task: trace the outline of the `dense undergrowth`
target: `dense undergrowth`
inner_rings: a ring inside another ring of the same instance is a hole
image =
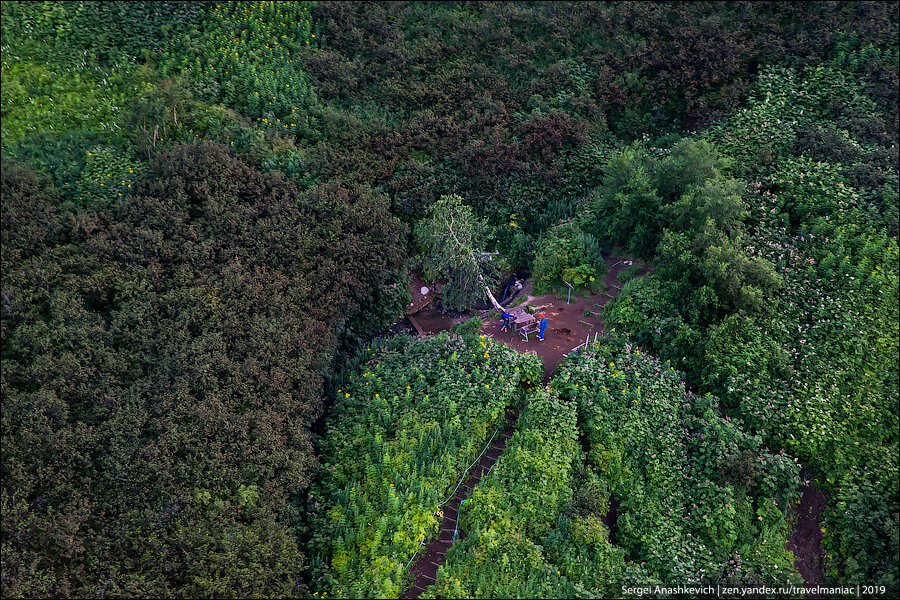
[[[799,465],[782,451],[774,454],[764,447],[761,438],[747,433],[742,424],[721,416],[715,396],[697,396],[686,390],[681,372],[615,337],[597,342],[563,365],[549,387],[531,398],[503,457],[462,506],[460,524],[469,536],[451,549],[428,597],[596,597],[621,596],[623,588],[678,581],[681,585],[776,586],[802,583],[786,545],[791,529],[791,508],[799,498]],[[610,508],[610,497],[618,500],[615,545],[603,520]],[[579,434],[587,442],[584,451],[578,442]]]
[[[439,197],[457,193],[487,226],[485,248],[511,269],[532,272],[537,290],[598,290],[605,268],[601,253],[617,246],[655,264],[652,275],[629,281],[603,316],[621,337],[568,365],[549,391],[531,391],[515,442],[461,514],[470,536],[449,558],[435,594],[616,595],[627,582],[762,581],[797,577],[782,544],[790,526],[797,471],[829,494],[824,529],[826,582],[898,585],[898,138],[898,16],[891,3],[751,3],[87,2],[0,2],[2,79],[2,555],[4,596],[133,596],[396,595],[411,547],[433,533],[433,502],[454,477],[442,471],[415,483],[424,443],[437,450],[432,464],[458,470],[511,403],[524,402],[512,365],[530,361],[494,344],[456,366],[440,361],[440,345],[479,350],[473,340],[395,341],[371,355],[365,340],[403,314],[408,262],[422,262],[411,233]],[[639,392],[619,390],[621,361],[660,375]],[[600,521],[612,495],[622,503],[622,525],[613,544]],[[653,453],[649,424],[673,431],[672,444]],[[421,355],[435,370],[416,382],[403,362]],[[392,468],[408,482],[395,499],[384,486]],[[350,491],[361,509],[383,520],[353,521]],[[381,380],[340,379],[358,366]],[[584,460],[572,439],[578,429],[591,448]],[[517,479],[552,473],[535,489]],[[313,438],[328,406],[327,434]],[[445,387],[438,403],[424,381]],[[697,501],[723,510],[696,513]],[[401,422],[417,435],[395,436]],[[403,514],[416,524],[401,533]]]
[[[506,410],[522,403],[527,389],[543,378],[543,363],[533,354],[523,355],[482,335],[461,336],[442,334],[419,341],[400,337],[359,353],[329,415],[322,451],[324,476],[311,495],[312,547],[318,550],[325,582],[316,581],[317,591],[341,597],[396,597],[411,584],[406,567],[421,545],[437,537],[441,503],[451,497],[462,473],[506,419]]]
[[[850,77],[855,59],[869,48],[845,53],[802,76],[787,68],[762,75],[746,108],[709,133],[709,139],[729,161],[722,169],[744,178],[748,186],[736,206],[744,213],[735,227],[740,247],[708,245],[702,237],[691,242],[683,227],[664,221],[667,205],[655,204],[662,220],[652,243],[636,249],[660,265],[652,276],[629,287],[607,310],[608,323],[686,371],[693,387],[720,395],[730,415],[742,418],[773,447],[782,447],[809,467],[818,484],[835,497],[824,523],[827,573],[858,583],[868,579],[896,585],[898,481],[898,271],[896,147],[864,127],[886,127],[873,102]],[[851,121],[855,131],[837,129],[842,117],[852,114],[851,105],[865,105],[867,121],[860,116]],[[643,158],[653,171],[665,174],[667,163],[681,151],[677,148],[663,159]],[[767,161],[753,161],[748,155],[760,151],[760,136],[764,136]]]

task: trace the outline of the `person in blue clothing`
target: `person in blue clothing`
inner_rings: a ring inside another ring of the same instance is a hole
[[[544,341],[544,337],[547,324],[547,320],[545,315],[543,312],[538,315],[540,322],[539,337],[540,341]]]
[[[502,316],[502,331],[507,332],[511,322],[516,320],[516,317],[512,313],[506,312]]]

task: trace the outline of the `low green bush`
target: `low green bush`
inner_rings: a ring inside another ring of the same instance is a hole
[[[460,477],[504,419],[505,410],[522,401],[523,387],[541,381],[543,364],[535,355],[519,353],[486,337],[441,334],[420,339],[401,337],[366,350],[337,394],[321,447],[325,458],[322,481],[313,495],[313,505],[320,507],[312,517],[315,529],[311,545],[329,564],[325,586],[319,590],[337,597],[368,597],[395,598],[411,583],[405,566],[424,542],[436,537],[441,515],[439,503],[451,495]]]
[[[642,267],[638,265],[631,265],[617,275],[618,281],[623,284],[635,278],[641,273]]]
[[[450,329],[455,333],[461,335],[472,335],[479,332],[484,322],[481,318],[474,317],[464,322],[455,325]],[[490,321],[496,319],[498,315],[494,314],[498,311],[492,310],[489,316]]]
[[[606,265],[602,258],[598,242],[591,234],[583,232],[576,224],[565,223],[551,229],[537,241],[533,270],[534,292],[538,294],[567,290],[566,282],[575,287],[575,293],[588,291],[595,292],[606,271]]]
[[[300,54],[316,43],[310,2],[219,2],[210,9],[206,24],[208,31],[201,50],[201,55],[192,66],[203,90],[201,97],[210,102],[221,102],[247,116],[255,117],[261,127],[291,133],[298,127],[314,95],[308,77],[302,70]]]
[[[110,204],[119,200],[124,196],[132,193],[134,183],[141,174],[146,171],[146,164],[129,158],[120,151],[110,146],[95,146],[86,152],[85,166],[78,181],[78,193],[75,200],[83,207],[90,207],[96,204]]]
[[[116,120],[127,99],[122,89],[127,76],[124,69],[114,72],[96,69],[79,71],[62,67],[54,69],[49,65],[12,55],[4,50],[2,58],[3,97],[0,130],[4,147],[19,141],[27,135],[47,133],[60,134],[74,132],[98,131],[112,133],[116,127]]]

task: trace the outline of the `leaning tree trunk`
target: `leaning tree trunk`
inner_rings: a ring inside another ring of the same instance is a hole
[[[488,297],[495,309],[501,312],[505,311],[500,304],[495,298],[481,273],[477,273],[484,287]]]
[[[468,248],[468,253],[476,274],[484,287],[488,297],[496,310],[503,312],[503,308],[493,295],[481,271],[479,263],[475,254],[471,247]],[[456,236],[453,226],[452,217],[447,225],[449,233],[456,243],[456,247],[464,251],[465,251],[466,246],[461,243]]]

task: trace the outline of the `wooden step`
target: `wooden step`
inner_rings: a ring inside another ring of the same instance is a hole
[[[405,314],[408,316],[416,313],[433,301],[434,297],[430,296],[425,296],[416,304],[405,311]]]
[[[408,315],[407,317],[416,330],[420,335],[424,335],[425,333],[424,331],[418,322],[414,318],[412,315]]]

